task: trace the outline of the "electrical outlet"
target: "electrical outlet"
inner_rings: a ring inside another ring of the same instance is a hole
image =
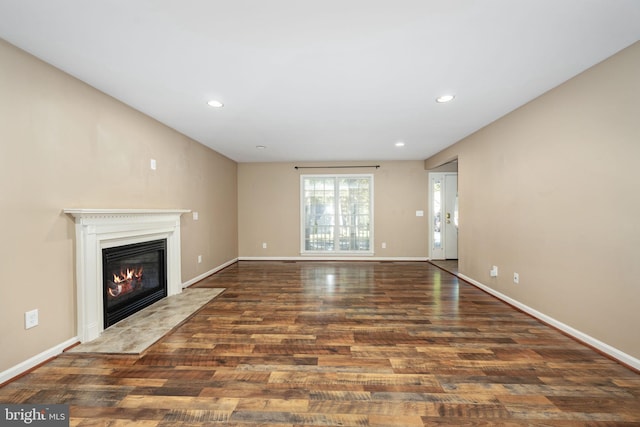
[[[265,242],[262,243],[262,248],[265,249],[267,248],[267,243]]]
[[[498,267],[496,266],[492,266],[492,269],[490,271],[490,276],[493,277],[497,277],[498,275]]]
[[[150,159],[150,169],[152,170],[156,170],[157,168],[157,163],[155,159]]]
[[[515,284],[519,284],[519,274],[514,272],[513,277],[513,281]]]
[[[197,260],[198,263],[202,263],[202,255],[198,255]]]
[[[29,329],[34,327],[38,325],[39,322],[38,317],[38,309],[36,309],[26,312],[25,313],[25,329]]]
[[[382,242],[381,247],[382,249],[386,249],[387,245],[386,246],[386,242]]]

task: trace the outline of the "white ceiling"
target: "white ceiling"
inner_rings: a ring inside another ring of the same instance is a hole
[[[383,160],[425,159],[640,39],[640,0],[155,0],[0,0],[0,37],[238,162],[272,161]],[[436,104],[435,97],[452,92],[457,98],[449,104]],[[213,109],[205,103],[213,97],[225,103],[224,109]],[[407,144],[400,149],[393,144],[400,140]]]

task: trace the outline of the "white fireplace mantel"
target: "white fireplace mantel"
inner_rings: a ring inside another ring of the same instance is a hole
[[[77,325],[78,337],[81,342],[88,342],[98,337],[104,329],[103,316],[102,249],[124,245],[162,239],[167,239],[167,291],[168,297],[182,292],[180,242],[180,215],[191,211],[182,209],[63,209],[64,213],[71,215],[75,218],[76,238]]]

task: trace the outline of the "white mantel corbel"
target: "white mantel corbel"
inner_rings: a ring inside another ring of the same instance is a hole
[[[76,263],[78,339],[82,342],[88,342],[98,337],[104,329],[103,316],[102,267],[102,249],[124,245],[162,239],[167,239],[167,291],[168,297],[182,292],[180,242],[180,216],[191,210],[177,209],[64,209],[63,212],[74,217],[76,226]]]

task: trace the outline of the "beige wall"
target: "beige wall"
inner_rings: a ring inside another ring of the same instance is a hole
[[[459,192],[460,202],[459,252],[461,273],[636,358],[640,358],[640,260],[640,45],[636,44],[499,120],[426,161],[426,167],[431,168],[457,157],[459,161]],[[498,265],[500,274],[497,278],[488,277],[491,265]],[[513,284],[513,272],[520,273],[520,285]]]
[[[189,214],[182,218],[182,278],[185,282],[237,257],[237,207],[236,188],[237,164],[224,157],[21,51],[0,40],[0,220],[0,275],[0,372],[70,339],[76,335],[74,252],[74,226],[72,218],[61,213],[63,208],[180,208],[198,210],[200,219],[194,222]],[[39,308],[40,326],[24,330],[24,312]],[[156,158],[158,165],[156,172],[149,169],[149,158]],[[197,254],[203,255],[203,264],[197,264]]]
[[[294,169],[295,163],[247,163],[238,165],[239,243],[239,257],[300,257],[300,174],[370,173],[374,175],[374,223],[375,257],[393,257],[426,258],[428,249],[427,220],[428,178],[422,161],[397,161],[393,162],[345,162],[349,165],[380,164],[380,169]],[[342,165],[346,163],[304,163],[315,166]],[[416,217],[416,209],[425,211],[425,217]],[[381,242],[387,243],[387,249],[381,249]],[[262,242],[267,242],[267,249],[262,248]]]

